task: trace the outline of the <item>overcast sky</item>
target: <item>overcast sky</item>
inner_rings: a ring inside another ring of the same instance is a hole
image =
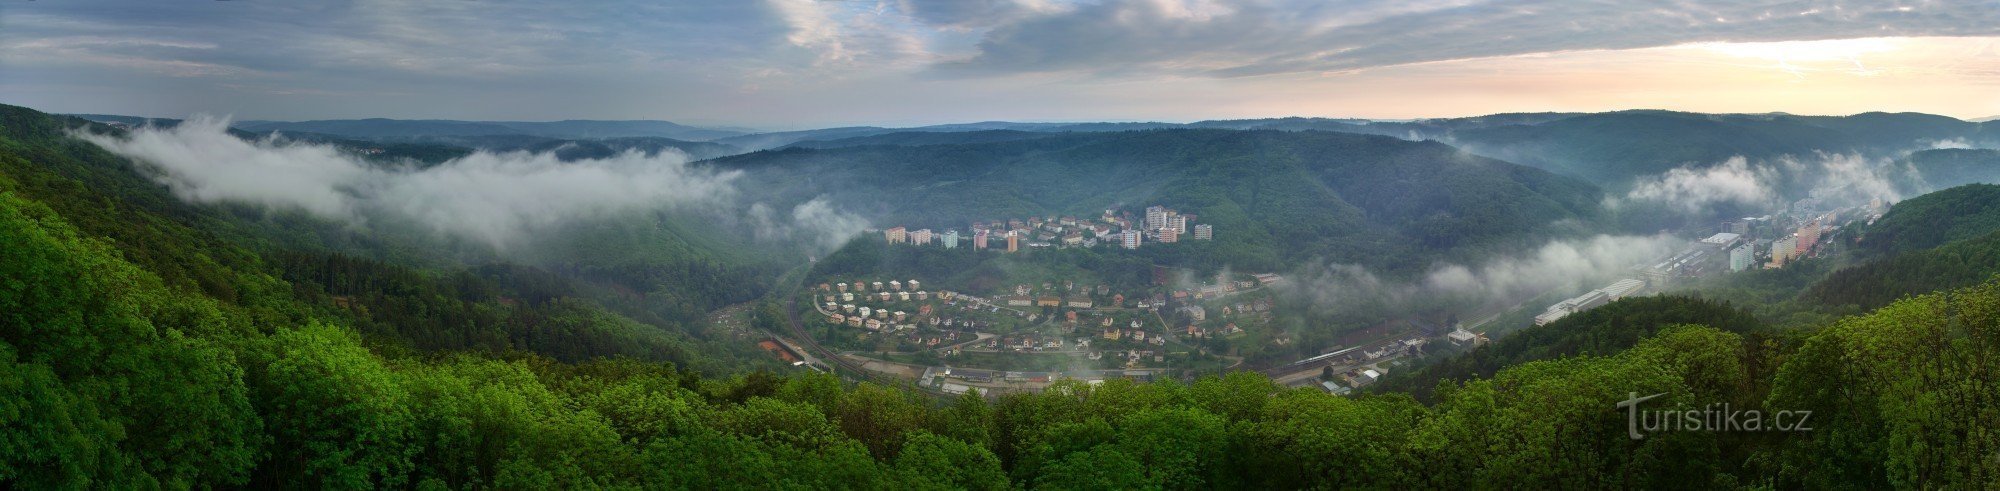
[[[244,119],[417,118],[510,120],[646,119],[778,129],[857,124],[907,125],[967,121],[1191,120],[1287,116],[1411,118],[1527,111],[1589,111],[1654,108],[1715,112],[1853,113],[1874,110],[1927,112],[1970,118],[2000,115],[2000,1],[1922,1],[1448,0],[1444,1],[966,0],[748,0],[649,2],[474,1],[236,2],[85,1],[0,2],[0,102],[45,110],[178,117],[205,112]]]

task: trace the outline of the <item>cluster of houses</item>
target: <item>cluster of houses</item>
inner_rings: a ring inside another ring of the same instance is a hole
[[[884,238],[888,243],[927,246],[934,243],[944,248],[953,249],[968,241],[974,250],[997,249],[1012,253],[1027,248],[1046,248],[1095,247],[1104,244],[1131,249],[1139,248],[1144,242],[1172,243],[1184,240],[1213,240],[1214,232],[1212,225],[1194,223],[1196,215],[1184,214],[1162,206],[1147,207],[1142,220],[1136,221],[1128,214],[1109,208],[1097,219],[1079,218],[1072,216],[1032,217],[972,222],[966,235],[956,230],[935,231],[897,226],[883,230]]]
[[[1110,293],[1109,285],[1078,285],[1070,281],[1065,281],[1059,290],[1054,283],[1043,282],[1039,288],[1026,284],[1017,284],[1005,295],[998,298],[995,303],[1009,307],[1023,308],[1036,307],[1065,307],[1073,309],[1090,309],[1100,307],[1090,294],[1094,291],[1100,297]],[[1112,294],[1110,304],[1104,307],[1116,308],[1121,306],[1125,297],[1121,294]]]
[[[1107,356],[1116,358],[1121,357],[1127,360],[1127,367],[1136,367],[1149,358],[1152,362],[1159,363],[1165,362],[1165,352],[1153,350],[1123,350],[1125,351],[1093,352],[1087,357],[1091,360],[1100,360]]]
[[[1060,351],[1068,349],[1081,350],[1088,350],[1091,344],[1087,338],[1078,338],[1072,342],[1064,340],[1061,336],[1047,335],[1022,334],[997,337],[984,342],[981,346],[990,350],[1029,351]]]
[[[1163,335],[1146,331],[1142,322],[1136,319],[1129,322],[1129,326],[1118,325],[1112,318],[1106,317],[1099,323],[1102,330],[1100,334],[1101,338],[1112,341],[1127,340],[1138,343],[1151,344],[1157,346],[1164,345],[1167,340]]]
[[[943,301],[950,301],[956,296],[956,292],[946,291],[932,292],[923,290],[920,280],[912,279],[906,282],[900,280],[823,283],[817,286],[817,294],[822,302],[820,310],[831,322],[874,331],[899,331],[916,329],[919,319],[926,320],[935,326],[943,322],[932,316],[934,308],[931,304],[915,305],[913,311],[895,310],[890,304],[900,302],[926,302],[934,298]]]
[[[1194,324],[1190,324],[1185,327],[1186,335],[1191,338],[1204,339],[1213,336],[1220,336],[1225,337],[1235,335],[1244,331],[1233,322],[1225,324],[1223,327],[1213,331]]]
[[[1232,281],[1225,278],[1218,278],[1215,283],[1173,290],[1170,294],[1175,301],[1218,299],[1238,292],[1275,284],[1284,281],[1280,275],[1266,273],[1252,275],[1253,279]],[[1157,303],[1165,300],[1161,299],[1154,302]]]
[[[1325,380],[1320,383],[1326,390],[1336,395],[1346,395],[1356,388],[1363,388],[1376,382],[1384,375],[1380,370],[1368,368],[1347,371],[1338,375],[1335,380]]]

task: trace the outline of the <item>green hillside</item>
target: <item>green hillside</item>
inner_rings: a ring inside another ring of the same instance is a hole
[[[825,375],[709,379],[668,366],[613,359],[567,364],[534,357],[399,356],[367,348],[366,338],[316,319],[267,318],[199,293],[173,291],[103,241],[79,234],[49,208],[0,191],[0,241],[13,253],[0,260],[9,282],[0,287],[0,390],[18,404],[0,416],[0,481],[16,487],[658,487],[1073,488],[1472,487],[1506,481],[1592,488],[1744,485],[1901,487],[1990,485],[1996,437],[1978,430],[2000,421],[1986,411],[2000,394],[1982,382],[1993,370],[2000,285],[1910,300],[1812,336],[1789,356],[1772,356],[1735,334],[1697,326],[1666,327],[1621,353],[1526,363],[1499,370],[1492,378],[1442,385],[1429,406],[1399,395],[1339,398],[1311,389],[1286,391],[1249,372],[1193,382],[1070,384],[1040,394],[930,402],[894,388],[845,384]],[[1714,403],[1813,412],[1812,430],[1770,438],[1748,433],[1684,431],[1629,438],[1626,415],[1611,408],[1630,393],[1663,394],[1649,408],[1691,410]]]
[[[1878,253],[1892,253],[1933,248],[1951,242],[1979,237],[2000,229],[2000,186],[1985,184],[1972,184],[1926,194],[1897,203],[1865,230],[1861,244],[1863,248]]]
[[[620,262],[574,259],[560,264],[564,276],[540,268],[491,262],[461,267],[436,251],[438,243],[380,236],[287,213],[269,213],[244,207],[198,207],[181,201],[129,162],[64,133],[88,123],[79,119],[48,116],[25,108],[0,105],[0,175],[8,179],[0,189],[48,208],[81,235],[110,241],[122,259],[155,276],[171,291],[204,295],[259,311],[285,312],[283,320],[296,323],[304,315],[349,321],[381,344],[424,350],[524,351],[567,359],[620,354],[714,370],[762,359],[747,348],[718,349],[691,338],[692,319],[727,302],[739,302],[762,294],[757,283],[691,282],[691,275],[761,276],[775,273],[738,263],[719,264],[702,250],[629,233],[625,243],[598,236],[602,254],[631,259],[620,251],[643,251],[660,256]],[[611,296],[594,294],[598,284],[625,285],[642,292],[654,292],[650,302],[616,302]],[[651,240],[643,250],[629,241]]]
[[[1443,120],[1420,125],[1375,123],[1367,131],[1394,135],[1406,131],[1432,138],[1442,138],[1483,155],[1581,177],[1613,191],[1625,188],[1638,178],[1656,175],[1678,167],[1704,168],[1738,156],[1754,161],[1789,156],[1810,160],[1820,153],[1856,153],[1870,157],[1893,158],[1946,141],[1994,142],[1991,124],[1973,123],[1941,116],[1915,113],[1865,113],[1847,116],[1796,116],[1781,114],[1706,114],[1648,110],[1574,115],[1547,120],[1495,125]],[[1812,176],[1795,174],[1781,167],[1775,189],[1785,197],[1803,197]],[[1959,184],[1941,182],[1938,188]]]
[[[1800,297],[1821,305],[1832,306],[1849,305],[1868,308],[1884,305],[1899,298],[1941,289],[1973,285],[2000,275],[2000,230],[1983,236],[1951,242],[1931,249],[1910,250],[1872,260],[1854,267],[1838,270],[1812,285]]]
[[[1898,162],[1897,185],[1906,193],[1916,194],[1974,183],[2000,183],[2000,150],[1984,149],[1933,149],[1914,152]]]
[[[1054,215],[1093,217],[1114,206],[1133,212],[1156,203],[1194,214],[1217,230],[1215,243],[1202,245],[1222,263],[1266,271],[1311,258],[1403,268],[1423,267],[1440,254],[1471,255],[1510,241],[1546,238],[1591,230],[1600,217],[1598,191],[1585,183],[1529,168],[1469,155],[1443,144],[1344,133],[1207,130],[1154,130],[1129,132],[1071,134],[1020,141],[920,146],[871,146],[821,150],[793,149],[759,152],[712,161],[721,168],[746,170],[745,180],[775,203],[794,203],[822,196],[877,223],[960,230],[972,221]]]
[[[1719,163],[1731,157],[1766,158],[1788,154],[1807,155],[1816,150],[1835,152],[1856,149],[1854,141],[1841,131],[1787,119],[1769,119],[1655,111],[1628,111],[1577,116],[1535,125],[1510,125],[1455,132],[1455,141],[1485,155],[1585,178],[1611,188],[1621,188],[1638,176],[1654,175],[1685,165],[1700,167]]]
[[[1764,323],[1737,307],[1722,302],[1689,297],[1661,295],[1626,299],[1570,316],[1545,325],[1532,326],[1513,332],[1485,347],[1393,375],[1373,390],[1384,393],[1406,393],[1426,397],[1440,381],[1460,382],[1490,377],[1504,368],[1531,362],[1581,356],[1601,356],[1621,352],[1662,330],[1677,325],[1698,324],[1737,334],[1751,334],[1767,329]]]

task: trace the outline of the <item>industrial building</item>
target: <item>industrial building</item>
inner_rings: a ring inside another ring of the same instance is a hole
[[[1551,306],[1543,313],[1535,317],[1535,325],[1545,325],[1572,314],[1591,309],[1644,291],[1645,283],[1636,279],[1621,279],[1609,285],[1557,303]]]

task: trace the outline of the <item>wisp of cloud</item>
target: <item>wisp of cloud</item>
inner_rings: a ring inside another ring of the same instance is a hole
[[[1464,315],[1513,304],[1555,290],[1573,291],[1584,287],[1633,275],[1632,268],[1673,252],[1688,241],[1667,236],[1600,235],[1588,238],[1551,241],[1538,248],[1518,254],[1497,256],[1475,265],[1443,263],[1434,266],[1419,278],[1403,279],[1381,277],[1363,266],[1350,264],[1310,264],[1297,272],[1298,279],[1281,287],[1324,311],[1370,310],[1392,315],[1408,315],[1424,309],[1446,308]]]
[[[552,153],[496,153],[480,151],[430,167],[380,165],[331,145],[288,141],[276,137],[250,141],[229,134],[226,119],[197,117],[170,128],[140,128],[123,137],[80,132],[76,136],[151,167],[155,177],[183,199],[197,203],[236,202],[300,210],[325,218],[364,225],[371,217],[413,222],[437,231],[492,245],[497,251],[516,246],[534,234],[565,222],[600,218],[627,211],[668,209],[721,212],[739,194],[734,182],[740,173],[689,166],[686,155],[672,150],[649,154],[631,151],[606,158],[562,162]],[[792,214],[821,223],[851,224],[848,235],[862,227],[821,201],[799,206]],[[816,231],[815,241],[831,241]]]

